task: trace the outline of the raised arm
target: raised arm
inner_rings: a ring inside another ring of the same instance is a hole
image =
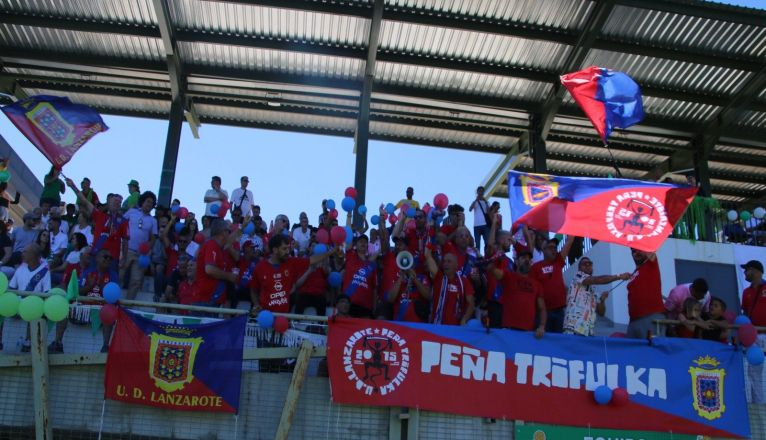
[[[85,209],[89,216],[95,208],[94,206],[84,195],[76,186],[73,181],[69,177],[65,181],[67,185],[73,190],[77,196],[77,198],[81,203],[81,204]]]
[[[427,245],[424,252],[425,260],[426,267],[428,271],[431,278],[434,278],[438,272],[438,265],[433,257],[431,250]]]
[[[576,238],[576,236],[569,234],[571,235],[567,235],[567,237],[564,243],[560,252],[560,256],[564,259],[565,259],[565,261],[568,256],[572,246]]]
[[[378,228],[381,246],[381,255],[385,255],[390,249],[390,239],[387,228],[385,226],[386,213],[385,208],[382,203],[379,208],[379,217]]]

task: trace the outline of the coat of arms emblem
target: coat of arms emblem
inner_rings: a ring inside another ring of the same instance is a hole
[[[151,340],[149,372],[157,387],[166,392],[174,392],[181,389],[193,380],[193,370],[196,354],[204,338],[183,338],[173,337],[156,333],[150,333]]]
[[[709,420],[720,418],[725,411],[724,398],[723,394],[725,370],[721,368],[717,368],[720,364],[716,359],[709,356],[705,356],[697,358],[692,362],[698,366],[689,367],[689,371],[692,381],[693,407],[699,416]]]

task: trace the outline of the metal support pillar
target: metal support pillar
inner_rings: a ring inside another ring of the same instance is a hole
[[[172,197],[180,143],[182,126],[184,118],[184,109],[181,97],[177,97],[171,104],[171,108],[162,169],[158,199],[158,204],[169,207]]]
[[[362,94],[360,98],[360,109],[355,138],[355,149],[356,153],[355,164],[355,173],[354,186],[357,192],[356,202],[357,206],[365,203],[369,136],[369,110],[370,104],[373,75],[365,76]]]
[[[536,115],[532,115],[530,118],[529,141],[530,151],[533,162],[533,168],[535,173],[547,173],[546,155],[546,144],[544,139],[542,136],[542,121],[540,117]]]

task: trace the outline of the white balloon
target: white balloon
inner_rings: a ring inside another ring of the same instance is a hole
[[[731,210],[727,212],[727,217],[729,221],[733,221],[737,220],[738,216],[738,214],[735,210]]]
[[[764,218],[765,215],[766,217],[766,209],[765,209],[762,207],[756,207],[753,212],[755,218],[760,219]]]

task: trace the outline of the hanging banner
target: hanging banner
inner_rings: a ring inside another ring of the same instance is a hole
[[[133,312],[120,308],[114,335],[110,344],[105,377],[105,398],[131,403],[178,410],[237,413],[239,404],[244,336],[247,314],[209,324],[170,324],[147,319]]]
[[[744,384],[743,355],[731,346],[709,341],[675,338],[654,338],[651,343],[644,340],[547,334],[541,339],[535,339],[533,333],[452,326],[338,318],[330,321],[327,353],[332,398],[336,403],[410,407],[453,414],[566,425],[635,430],[666,431],[724,437],[749,437],[749,426]],[[626,402],[600,405],[595,402],[593,391],[600,385],[625,389],[630,397]]]
[[[703,436],[678,434],[673,432],[664,432],[632,431],[608,429],[590,428],[581,428],[565,426],[559,426],[532,424],[516,424],[514,440],[635,440],[702,440]]]

